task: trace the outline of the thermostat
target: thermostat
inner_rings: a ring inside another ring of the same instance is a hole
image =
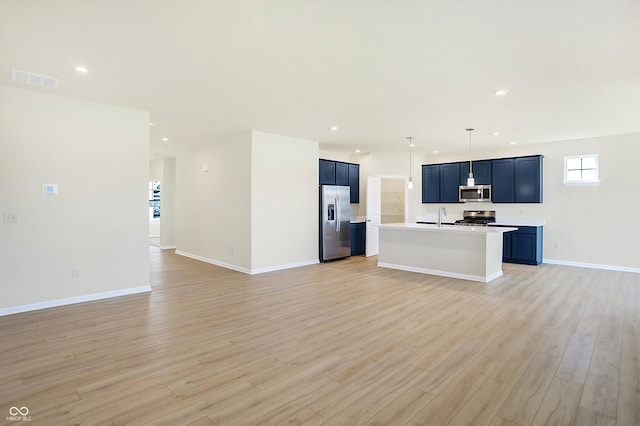
[[[58,185],[56,184],[43,184],[43,193],[49,195],[57,194],[58,192]]]

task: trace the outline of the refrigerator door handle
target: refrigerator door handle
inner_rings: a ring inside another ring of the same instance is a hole
[[[336,207],[336,232],[340,232],[341,221],[340,210],[341,210],[339,206],[340,206],[340,197],[338,196],[337,195],[335,203]]]

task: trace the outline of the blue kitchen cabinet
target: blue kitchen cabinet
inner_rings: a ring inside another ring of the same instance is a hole
[[[366,245],[366,222],[361,222],[359,223],[351,223],[350,226],[351,250],[351,256],[361,255],[365,255]]]
[[[328,160],[320,159],[319,162],[319,185],[336,185],[336,162]]]
[[[528,157],[518,157],[514,159],[514,201],[517,203],[542,203],[542,156],[530,156]]]
[[[349,163],[337,162],[335,163],[336,175],[335,184],[338,185],[349,186]]]
[[[353,164],[349,163],[348,166],[348,179],[350,190],[350,203],[359,203],[359,191],[360,181],[359,177],[360,171],[360,164]]]
[[[514,158],[505,158],[503,159],[496,159],[492,160],[492,177],[491,181],[492,189],[492,202],[497,203],[510,203],[514,202]]]
[[[359,203],[359,171],[361,165],[330,160],[320,159],[319,162],[319,185],[342,185],[350,187],[350,203]]]
[[[440,165],[422,165],[422,203],[440,203]]]
[[[476,184],[483,185],[490,185],[492,182],[492,160],[481,160],[473,163],[473,170]]]
[[[473,172],[476,185],[492,185],[492,203],[542,203],[542,155],[521,157],[481,160],[473,162]],[[470,166],[469,162],[422,165],[422,203],[459,203],[459,185],[466,185]]]
[[[475,183],[477,185],[491,185],[492,173],[492,160],[479,160],[477,161],[473,161],[472,165]],[[467,180],[469,172],[469,162],[461,162],[459,168],[460,166],[460,185],[467,185]]]
[[[542,155],[499,159],[492,160],[492,201],[495,203],[542,203]]]
[[[534,265],[539,265],[542,261],[542,245],[543,227],[539,226],[519,226],[517,231],[507,232],[503,234],[503,262]]]
[[[448,163],[440,165],[440,203],[459,203],[460,172],[460,167],[461,163]]]

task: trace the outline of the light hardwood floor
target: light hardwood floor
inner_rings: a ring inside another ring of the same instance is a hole
[[[383,425],[640,425],[640,274],[546,265],[536,267],[504,264],[505,276],[486,284],[377,268],[375,258],[358,257],[338,262],[249,276],[150,247],[153,293],[62,307],[0,318],[0,423],[23,424],[5,419],[11,406],[30,408],[31,425],[113,425],[136,424],[195,425],[261,424],[342,425],[360,424]]]

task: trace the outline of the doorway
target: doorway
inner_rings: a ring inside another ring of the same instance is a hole
[[[160,190],[160,181],[156,180],[149,181],[149,244],[160,248],[160,232],[161,228],[160,219],[160,197],[161,199]]]
[[[366,257],[378,255],[379,251],[379,244],[378,225],[385,223],[406,223],[408,220],[408,176],[369,176],[367,180],[366,217]]]
[[[405,202],[406,196],[405,191],[407,186],[404,179],[396,178],[381,178],[381,223],[403,223],[406,221],[405,208]]]

